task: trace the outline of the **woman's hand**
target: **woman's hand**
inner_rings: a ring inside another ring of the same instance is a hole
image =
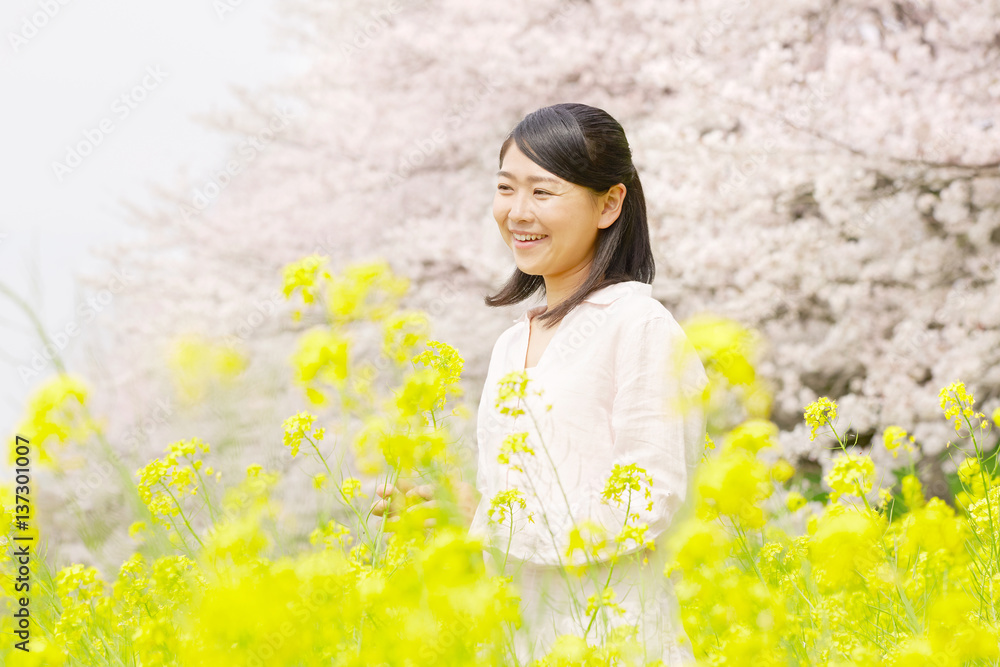
[[[419,485],[410,478],[399,477],[394,485],[387,482],[376,487],[376,493],[378,497],[373,503],[371,513],[377,516],[387,516],[386,530],[390,530],[390,524],[399,520],[399,515],[409,507],[418,503],[426,503],[423,507],[430,509],[437,508],[437,501],[433,499],[435,487],[430,484]],[[435,523],[435,519],[429,518],[424,521],[424,527],[432,527]]]
[[[436,489],[433,484],[418,484],[411,479],[399,477],[395,485],[386,483],[376,488],[377,499],[373,502],[371,513],[377,516],[388,516],[386,529],[389,530],[389,524],[399,520],[399,515],[415,504],[426,503],[421,507],[432,510],[438,508],[438,501],[434,499]],[[455,483],[458,508],[467,526],[471,525],[479,500],[479,494],[474,486],[465,482],[459,481]],[[436,524],[435,518],[427,518],[424,527],[430,527]]]

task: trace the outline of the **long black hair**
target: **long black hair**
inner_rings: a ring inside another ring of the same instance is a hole
[[[592,292],[615,283],[633,280],[651,284],[656,272],[650,243],[645,201],[640,180],[632,161],[631,151],[622,126],[604,110],[579,103],[562,103],[538,109],[524,117],[507,136],[500,149],[499,160],[502,169],[503,157],[513,141],[526,156],[542,168],[569,182],[588,188],[596,195],[604,194],[614,185],[622,182],[627,190],[618,219],[607,228],[598,229],[595,254],[588,276],[580,287],[560,304],[537,317],[551,325],[557,324]],[[486,305],[496,307],[518,303],[545,289],[544,276],[527,274],[516,268],[498,293],[484,297]]]

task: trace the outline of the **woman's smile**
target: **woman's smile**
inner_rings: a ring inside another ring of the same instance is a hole
[[[549,235],[528,235],[512,234],[513,244],[515,248],[525,248],[523,249],[534,247],[543,243],[549,239]]]

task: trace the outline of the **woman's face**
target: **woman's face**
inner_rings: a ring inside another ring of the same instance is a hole
[[[618,218],[625,192],[625,185],[617,184],[601,195],[596,195],[588,188],[566,181],[535,164],[512,141],[503,158],[493,205],[493,212],[503,239],[512,250],[517,267],[524,273],[558,279],[579,274],[586,275],[593,258],[598,230],[608,227]],[[538,240],[523,242],[514,237],[518,235],[544,236]]]

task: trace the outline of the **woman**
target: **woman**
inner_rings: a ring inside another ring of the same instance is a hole
[[[688,495],[691,474],[701,455],[705,423],[695,400],[708,380],[676,320],[650,293],[654,267],[641,185],[622,126],[603,110],[581,104],[558,104],[529,113],[503,141],[493,211],[501,235],[512,251],[517,268],[498,293],[485,299],[493,307],[515,304],[541,291],[547,303],[529,309],[500,335],[494,347],[478,415],[479,463],[476,486],[481,495],[469,532],[484,538],[488,564],[513,577],[521,592],[524,624],[514,638],[519,662],[544,656],[557,636],[570,633],[600,643],[615,626],[635,627],[647,659],[676,666],[692,659],[670,583],[663,574],[663,548],[654,549]],[[501,399],[499,384],[519,370],[527,374],[527,393]],[[609,499],[605,493],[609,477],[633,466],[632,483]],[[592,550],[588,535],[607,536],[610,548]],[[632,527],[634,539],[617,544],[613,540],[624,527]],[[428,487],[409,490],[427,496]]]

